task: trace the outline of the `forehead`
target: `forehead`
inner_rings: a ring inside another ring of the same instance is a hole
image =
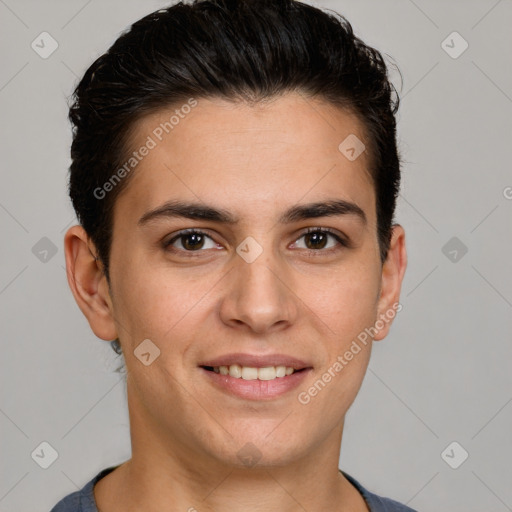
[[[123,216],[133,217],[172,199],[189,199],[218,205],[231,210],[241,218],[262,217],[287,205],[305,201],[309,202],[335,197],[354,202],[364,209],[370,221],[375,214],[373,183],[368,171],[369,151],[365,150],[355,159],[347,159],[346,146],[368,141],[363,125],[355,115],[316,99],[306,98],[299,94],[291,93],[268,102],[251,105],[216,99],[197,99],[195,104],[186,101],[160,110],[140,120],[134,127],[130,143],[132,151],[138,152],[138,160],[132,171],[131,181],[117,200],[115,211],[123,210]],[[268,204],[269,209],[261,209]]]

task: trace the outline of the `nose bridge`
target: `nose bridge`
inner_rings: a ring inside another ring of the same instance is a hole
[[[289,275],[283,262],[274,251],[270,236],[259,237],[257,242],[253,237],[247,237],[237,248],[238,257],[235,261],[235,268],[226,294],[223,299],[222,315],[224,321],[238,324],[242,323],[246,324],[254,331],[261,332],[273,328],[276,324],[283,325],[293,322],[297,310],[290,284],[285,283]]]

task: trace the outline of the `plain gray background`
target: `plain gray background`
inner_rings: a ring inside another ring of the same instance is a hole
[[[404,77],[399,123],[400,148],[404,160],[403,183],[396,219],[406,228],[409,260],[401,301],[403,306],[387,339],[375,345],[370,366],[358,398],[348,414],[339,465],[372,491],[395,498],[422,512],[497,512],[512,510],[512,337],[512,178],[510,156],[512,125],[512,1],[340,0],[313,3],[345,14],[362,40],[393,57]],[[94,336],[69,291],[64,268],[63,238],[66,228],[76,222],[66,191],[71,136],[65,101],[88,66],[115,41],[120,32],[142,16],[170,3],[161,1],[0,0],[1,76],[0,80],[1,154],[0,222],[1,228],[0,304],[2,353],[0,410],[1,452],[0,511],[5,512],[47,511],[63,496],[80,488],[101,469],[130,458],[129,430],[123,377],[114,371],[119,362],[109,345]],[[30,46],[46,30],[60,45],[48,59],[41,58]],[[49,469],[42,469],[31,456],[44,440],[59,454]],[[460,464],[466,451],[470,455],[456,470],[449,466]],[[392,78],[400,92],[400,79],[395,72]],[[470,46],[456,59],[465,42]]]

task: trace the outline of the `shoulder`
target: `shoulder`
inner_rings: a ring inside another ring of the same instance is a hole
[[[384,498],[372,493],[366,489],[355,479],[343,471],[342,472],[343,474],[361,494],[366,502],[371,512],[418,512],[407,506],[389,498]]]
[[[50,512],[98,512],[94,497],[94,486],[98,481],[116,468],[118,466],[107,468],[101,471],[81,489],[68,495],[62,499],[52,508]]]
[[[82,512],[82,508],[80,503],[81,499],[82,490],[73,493],[67,496],[62,499],[52,508],[50,512]]]

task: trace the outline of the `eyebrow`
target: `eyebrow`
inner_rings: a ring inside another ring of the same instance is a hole
[[[138,225],[142,226],[152,221],[164,218],[185,218],[195,220],[206,220],[231,225],[239,222],[239,218],[235,216],[227,210],[199,203],[170,200],[162,205],[145,213],[138,221]],[[292,206],[280,216],[279,222],[283,224],[287,224],[303,220],[321,217],[327,217],[347,215],[354,216],[365,224],[367,223],[367,218],[363,210],[356,204],[345,200],[337,199],[330,200]]]

